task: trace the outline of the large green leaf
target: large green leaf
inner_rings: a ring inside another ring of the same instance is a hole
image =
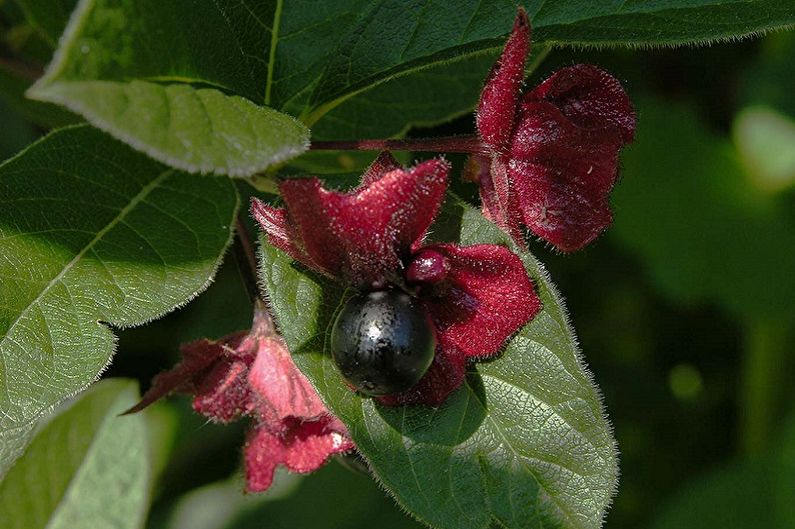
[[[245,176],[253,174],[302,152],[308,147],[308,129],[289,116],[254,104],[249,99],[223,93],[219,88],[258,100],[257,81],[250,62],[253,51],[237,42],[248,33],[210,2],[98,1],[85,0],[79,3],[67,27],[57,52],[45,75],[27,93],[35,99],[61,104],[85,117],[89,122],[162,162],[185,171]],[[183,84],[187,82],[201,83],[214,88],[200,88]]]
[[[539,263],[529,253],[520,253],[544,303],[544,310],[512,339],[499,359],[478,365],[470,371],[466,383],[439,408],[415,407],[385,408],[348,390],[327,352],[329,326],[344,296],[340,288],[302,270],[262,240],[263,277],[276,318],[299,367],[308,375],[328,406],[342,419],[379,480],[406,510],[432,526],[451,529],[486,528],[494,521],[509,529],[531,527],[590,528],[599,527],[615,487],[617,471],[615,445],[596,390],[584,366],[561,301]],[[434,231],[438,237],[459,238],[462,244],[489,243],[509,245],[518,252],[507,237],[472,208],[457,202],[449,204]]]
[[[613,194],[616,214],[614,227],[610,233],[645,262],[658,286],[672,298],[685,303],[718,302],[736,314],[756,319],[777,318],[793,313],[795,294],[795,219],[787,196],[773,195],[757,187],[745,172],[738,153],[727,137],[716,136],[688,107],[661,101],[640,100],[638,106],[640,118],[635,143],[624,156],[623,178]]]
[[[159,164],[89,126],[78,126],[54,132],[0,166],[0,367],[0,475],[19,454],[36,419],[64,398],[87,387],[108,364],[114,349],[114,336],[109,327],[143,324],[187,302],[208,285],[229,242],[238,200],[232,182],[225,178],[195,178]]]
[[[307,149],[309,131],[293,118],[266,107],[261,107],[239,96],[228,96],[215,89],[194,87],[183,84],[163,84],[141,81],[121,82],[99,81],[60,81],[55,70],[51,71],[29,90],[28,94],[42,101],[59,103],[85,117],[89,122],[165,164],[190,172],[223,174],[233,176],[248,176],[299,154]]]
[[[117,379],[110,379],[99,383],[66,411],[50,422],[37,436],[26,453],[15,465],[0,485],[0,526],[6,529],[50,529],[97,528],[134,529],[142,526],[148,507],[151,472],[145,416],[118,416],[138,400],[138,391],[134,382]]]
[[[490,2],[469,0],[452,3],[427,0],[385,0],[371,3],[371,7],[343,41],[338,52],[333,55],[312,97],[313,106],[329,105],[390,78],[458,56],[501,45],[495,38],[505,34],[510,29],[517,2],[509,0]],[[524,1],[533,26],[535,43],[582,46],[595,45],[652,46],[710,42],[795,25],[795,8],[776,0],[712,0],[708,1],[666,0],[655,2],[595,2],[580,0]]]
[[[447,121],[463,114],[471,114],[481,91],[485,75],[497,57],[497,52],[468,57],[421,70],[400,78],[388,81],[342,103],[327,114],[313,126],[312,133],[313,139],[352,139],[393,137],[403,135],[411,126],[430,126]]]

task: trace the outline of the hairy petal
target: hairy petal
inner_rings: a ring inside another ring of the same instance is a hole
[[[518,199],[509,177],[507,165],[508,157],[495,156],[487,165],[490,175],[481,179],[480,193],[483,215],[491,220],[510,235],[520,246],[524,247],[524,238],[520,226],[523,220],[518,204]]]
[[[251,214],[263,231],[267,234],[270,244],[288,254],[294,259],[305,262],[310,258],[299,248],[293,244],[295,234],[288,220],[286,211],[282,208],[271,207],[256,197],[252,197],[251,202]]]
[[[452,244],[439,244],[428,247],[444,254],[450,264],[446,284],[436,287],[431,295],[423,295],[421,300],[433,318],[439,343],[446,347],[453,347],[469,358],[485,358],[496,354],[508,338],[530,320],[541,309],[541,302],[534,290],[533,285],[520,259],[507,248],[496,245],[484,244],[465,247]]]
[[[443,257],[447,265],[445,280],[440,283],[435,281],[425,284],[420,294],[421,303],[431,316],[436,330],[437,345],[434,362],[422,380],[412,389],[404,393],[378,398],[384,405],[423,404],[434,406],[441,404],[451,392],[461,385],[465,375],[467,360],[487,358],[498,353],[507,339],[535,316],[542,306],[533,288],[532,283],[520,259],[505,247],[487,244],[464,247],[453,244],[437,244],[424,247],[422,252],[432,252]]]
[[[378,156],[364,172],[361,179],[361,186],[364,187],[378,180],[387,173],[397,169],[402,169],[401,165],[389,151],[381,151]]]
[[[491,179],[481,179],[481,194],[484,206],[497,224],[508,230],[512,237],[518,241],[515,223],[521,222],[537,235],[565,252],[580,249],[598,236],[612,221],[609,203],[609,194],[617,178],[619,149],[633,139],[636,119],[630,100],[618,80],[597,67],[583,64],[561,69],[525,96],[518,110],[518,120],[511,139],[509,154],[502,157],[502,165],[492,165]],[[495,154],[495,161],[499,162],[500,156]]]
[[[268,489],[272,483],[275,468],[279,465],[283,465],[293,472],[306,473],[314,471],[324,464],[331,455],[351,450],[353,445],[340,421],[330,416],[324,416],[314,421],[300,421],[285,424],[283,429],[277,431],[261,426],[253,429],[244,449],[247,490],[251,492],[259,492]]]
[[[580,127],[566,117],[562,111],[549,102],[534,102],[522,104],[520,121],[513,140],[511,157],[507,164],[508,176],[525,225],[536,234],[566,252],[580,249],[597,237],[612,221],[609,205],[609,194],[617,178],[619,149],[624,143],[618,128],[588,129]]]
[[[261,339],[259,353],[248,375],[249,384],[259,399],[259,412],[261,419],[271,424],[276,424],[289,418],[301,418],[307,420],[314,420],[329,412],[322,403],[317,393],[308,380],[298,369],[294,363],[285,343],[281,337],[275,337]]]
[[[488,75],[484,88],[481,94],[476,115],[477,128],[482,139],[488,146],[498,152],[506,149],[514,126],[516,108],[519,101],[521,86],[523,81],[525,60],[530,47],[530,27],[527,15],[523,8],[519,8],[511,35],[507,41],[501,56]]]
[[[568,119],[581,128],[602,130],[611,128],[618,131],[624,144],[632,141],[636,126],[636,116],[629,97],[618,80],[607,72],[595,66],[586,64],[578,64],[560,70],[556,72],[524,97],[524,102],[548,101],[558,108]]]
[[[193,407],[195,411],[215,421],[225,423],[231,422],[251,412],[255,405],[250,388],[246,381],[250,366],[250,362],[236,359],[218,362],[196,388],[194,394]]]
[[[195,396],[194,406],[200,413],[213,407],[208,403],[212,400],[212,395],[221,392],[222,387],[230,388],[235,396],[230,401],[227,413],[219,412],[217,417],[211,412],[210,417],[223,422],[230,420],[235,416],[244,397],[245,390],[239,387],[241,381],[236,375],[242,366],[247,370],[246,363],[251,361],[252,357],[237,354],[235,349],[244,339],[247,333],[236,333],[218,340],[201,339],[184,344],[179,348],[183,359],[172,368],[159,374],[153,379],[151,387],[143,396],[140,402],[124,413],[132,413],[139,412],[158,400],[174,392],[189,393]]]
[[[351,193],[341,193],[323,189],[317,179],[293,179],[281,183],[280,189],[287,206],[287,216],[295,231],[294,245],[304,251],[308,259],[300,259],[304,264],[330,276],[352,284],[365,285],[390,279],[399,269],[402,261],[409,254],[412,244],[423,238],[443,199],[446,188],[449,165],[445,160],[434,159],[424,162],[409,170],[395,169]]]

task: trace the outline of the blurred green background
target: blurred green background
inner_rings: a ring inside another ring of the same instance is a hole
[[[539,243],[531,244],[564,295],[585,356],[602,391],[621,451],[621,486],[606,520],[606,528],[795,528],[795,266],[795,32],[709,47],[655,50],[553,51],[531,76],[533,84],[560,67],[580,61],[600,65],[622,80],[638,109],[639,123],[636,141],[622,156],[622,176],[613,196],[615,224],[597,243],[574,255],[558,255]],[[280,474],[273,489],[264,495],[244,496],[239,457],[246,425],[217,426],[192,413],[187,399],[175,397],[160,405],[154,415],[163,440],[160,468],[147,527],[155,529],[330,528],[419,528],[394,505],[370,478],[335,461],[310,477]],[[146,388],[152,376],[176,362],[179,343],[204,336],[214,337],[247,327],[251,313],[234,256],[230,253],[213,286],[189,306],[147,327],[120,331],[120,348],[106,377],[137,377]],[[21,103],[19,80],[0,72],[0,157],[6,159],[46,131],[46,123],[65,123],[74,117]],[[439,127],[410,130],[413,137],[473,132],[473,116],[467,114]],[[20,35],[6,35],[2,48],[26,47],[26,55],[46,61],[48,52]],[[333,162],[348,167],[359,157],[330,155]],[[456,191],[476,198],[475,188],[459,182]]]

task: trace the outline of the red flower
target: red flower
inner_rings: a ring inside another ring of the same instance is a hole
[[[139,411],[173,391],[194,395],[193,406],[196,411],[214,421],[225,423],[248,416],[255,419],[244,450],[247,490],[252,492],[265,491],[271,484],[275,468],[280,464],[295,472],[305,473],[317,470],[331,455],[355,448],[343,424],[327,410],[306,377],[297,369],[282,339],[276,334],[270,317],[261,305],[256,304],[254,322],[251,331],[232,334],[217,341],[202,339],[181,346],[183,360],[172,369],[155,377],[151,388],[130,412]]]
[[[437,212],[445,194],[449,164],[437,159],[421,163],[412,169],[404,170],[390,154],[382,153],[364,175],[361,186],[350,194],[324,190],[317,178],[282,181],[279,188],[286,205],[284,209],[273,208],[256,199],[252,200],[252,214],[267,234],[271,243],[308,267],[333,279],[365,290],[383,288],[390,285],[413,293],[433,324],[436,340],[436,350],[432,365],[419,383],[409,391],[378,398],[388,405],[415,403],[438,405],[463,382],[467,360],[487,358],[497,354],[507,338],[529,321],[540,309],[540,302],[520,259],[505,247],[487,244],[464,247],[453,244],[424,244],[423,239]]]
[[[468,170],[470,176],[479,181],[484,214],[508,231],[517,242],[524,243],[519,226],[524,225],[562,251],[577,250],[596,238],[612,221],[608,198],[616,179],[619,149],[634,138],[635,115],[629,99],[618,80],[595,66],[580,64],[559,70],[533,90],[522,94],[521,89],[525,60],[530,44],[530,26],[525,11],[520,8],[511,34],[498,61],[490,72],[481,95],[476,116],[477,127],[488,154],[472,156]]]

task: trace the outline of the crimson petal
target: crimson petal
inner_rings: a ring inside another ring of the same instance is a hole
[[[258,397],[258,410],[262,420],[272,424],[277,424],[290,417],[311,420],[328,413],[315,390],[294,363],[285,343],[281,337],[261,338],[259,353],[248,375],[249,385]]]
[[[306,265],[334,278],[358,285],[366,285],[387,280],[400,269],[402,259],[408,256],[412,244],[424,236],[443,199],[446,188],[449,165],[446,161],[436,159],[424,162],[409,170],[396,169],[390,172],[351,193],[342,193],[323,189],[318,179],[293,179],[280,183],[280,190],[287,206],[287,217],[294,230],[293,244],[307,257],[296,257]]]
[[[523,8],[519,8],[514,24],[512,33],[506,43],[500,58],[489,73],[479,100],[476,116],[477,127],[481,138],[490,147],[500,153],[506,148],[513,130],[516,108],[519,101],[521,86],[523,81],[525,60],[530,47],[530,27],[527,15]]]
[[[488,219],[492,221],[509,234],[519,244],[524,247],[524,238],[521,230],[522,218],[516,194],[511,182],[505,160],[500,157],[496,156],[487,162],[481,158],[480,163],[484,163],[490,175],[482,177],[480,181],[480,194],[483,214]]]
[[[444,256],[447,266],[445,282],[426,285],[420,295],[421,302],[433,320],[436,332],[437,346],[434,362],[422,380],[412,389],[403,393],[379,398],[380,403],[390,406],[413,404],[439,405],[463,382],[468,359],[487,358],[497,353],[509,337],[534,317],[541,308],[541,303],[520,259],[505,247],[486,244],[464,247],[453,244],[437,244],[424,247],[423,251],[432,251]]]
[[[619,148],[624,144],[620,132],[615,126],[596,129],[582,128],[567,118],[562,111],[549,102],[535,102],[522,104],[520,119],[513,141],[511,158],[505,160],[513,193],[517,198],[524,224],[536,234],[566,252],[580,249],[598,236],[612,221],[608,198],[617,177]]]
[[[607,72],[595,66],[586,64],[577,64],[557,71],[533,90],[525,95],[523,102],[548,101],[561,110],[564,115],[580,128],[601,130],[611,128],[618,129],[624,144],[632,141],[636,126],[636,116],[629,97],[618,80]]]
[[[284,209],[272,207],[255,197],[251,198],[251,212],[253,217],[259,224],[268,237],[269,242],[274,246],[299,261],[306,262],[309,258],[302,250],[293,244],[294,232],[288,220],[286,212]]]
[[[249,371],[250,363],[235,359],[217,363],[196,388],[194,395],[193,406],[195,411],[215,421],[226,423],[234,421],[247,414],[255,407],[255,401],[246,379]]]
[[[496,354],[508,338],[532,318],[541,309],[541,302],[534,290],[533,285],[520,259],[508,249],[499,245],[484,244],[464,247],[453,244],[440,244],[426,247],[437,251],[445,256],[450,264],[446,284],[437,289],[435,294],[422,296],[422,301],[434,321],[438,341],[446,348],[451,346],[468,358],[485,358]]]
[[[179,348],[183,359],[170,370],[158,374],[153,380],[152,385],[139,402],[124,413],[135,413],[141,411],[161,398],[173,392],[189,393],[194,395],[193,405],[195,410],[214,420],[221,422],[230,422],[251,410],[253,402],[245,377],[254,358],[253,353],[244,344],[246,340],[246,333],[235,333],[217,341],[202,339],[184,344]]]
[[[361,186],[364,187],[378,180],[387,173],[398,169],[402,169],[401,165],[389,151],[381,151],[378,156],[364,172],[361,179]]]
[[[519,205],[509,204],[508,209],[519,210],[524,224],[536,234],[566,252],[580,249],[598,236],[612,221],[608,197],[618,175],[618,154],[621,147],[632,140],[635,128],[635,115],[630,101],[619,81],[599,68],[588,65],[576,65],[559,71],[525,96],[518,112],[518,120],[511,143],[510,154],[501,158],[508,171],[509,188],[500,188],[498,175],[492,170],[494,192],[501,204],[516,199]],[[481,185],[485,208],[489,203],[489,185]]]
[[[246,473],[246,487],[249,492],[258,492],[266,490],[270,487],[275,469],[279,465],[283,465],[293,472],[304,473],[312,472],[324,464],[331,455],[351,450],[354,446],[345,433],[344,427],[336,418],[325,416],[315,421],[299,421],[289,424],[281,431],[274,431],[266,427],[255,428],[250,435],[244,450]]]

